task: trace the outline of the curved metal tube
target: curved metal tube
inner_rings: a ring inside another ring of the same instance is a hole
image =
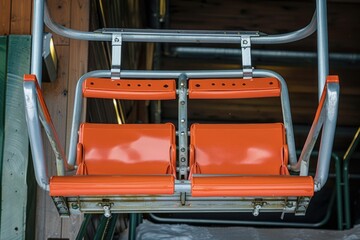
[[[129,42],[189,42],[197,43],[201,42],[212,43],[240,43],[241,37],[241,32],[226,33],[217,31],[208,31],[204,32],[198,31],[159,30],[155,31],[142,29],[141,30],[123,29],[118,29],[113,31],[122,35],[122,40]],[[111,32],[107,33],[93,32],[88,32],[70,29],[55,23],[51,18],[46,3],[45,4],[44,22],[55,33],[65,37],[82,40],[95,41],[111,41],[112,39]],[[316,12],[315,12],[309,24],[301,29],[293,32],[281,34],[253,37],[251,42],[254,44],[277,44],[293,42],[305,38],[315,32],[316,28]]]
[[[83,98],[82,97],[82,83],[83,83],[85,79],[92,77],[108,77],[112,76],[110,70],[97,70],[99,71],[95,71],[89,72],[81,76],[77,83],[75,92],[74,105],[73,115],[70,135],[70,139],[68,157],[68,164],[71,165],[75,165],[78,136],[78,132],[81,120],[81,115],[82,103]]]
[[[327,89],[327,94],[328,96],[326,106],[325,105],[326,111],[326,117],[324,123],[321,139],[318,162],[316,172],[314,179],[315,185],[315,191],[319,191],[325,184],[328,178],[330,162],[332,149],[336,126],[338,112],[339,92],[339,84],[329,83]]]
[[[189,78],[208,78],[241,77],[243,76],[243,71],[239,70],[228,70],[206,71],[202,70],[198,71],[147,71],[145,70],[141,71],[123,70],[120,74],[121,79],[122,78],[178,78],[181,74],[185,74]],[[278,79],[281,84],[281,103],[285,129],[286,129],[287,141],[289,152],[289,160],[291,165],[295,165],[297,161],[295,149],[295,143],[294,136],[288,91],[286,83],[283,77],[275,72],[268,70],[261,70],[255,69],[253,73],[254,77],[273,77]],[[100,70],[87,73],[82,76],[77,83],[74,102],[74,109],[72,123],[72,127],[70,135],[70,139],[68,159],[68,164],[73,165],[75,164],[76,153],[76,149],[78,138],[78,130],[80,125],[81,119],[80,115],[82,106],[82,84],[85,79],[91,77],[110,77],[111,73],[110,70]]]
[[[36,89],[34,84],[30,82],[24,82],[23,86],[25,99],[25,113],[27,124],[33,160],[35,174],[36,180],[39,186],[45,191],[49,191],[49,177],[47,171],[45,157],[45,153],[41,131],[39,116],[37,105],[37,100]]]
[[[59,35],[69,38],[81,40],[94,41],[111,41],[112,38],[110,34],[95,33],[91,32],[87,32],[76,30],[70,29],[56,23],[51,19],[47,5],[46,0],[44,3],[45,5],[44,10],[44,21],[46,25],[47,26],[54,32]]]
[[[316,114],[315,118],[312,125],[301,153],[299,160],[295,165],[291,166],[291,170],[296,171],[300,171],[300,175],[307,176],[309,168],[309,159],[321,129],[323,129],[321,139],[316,174],[314,179],[315,185],[315,191],[319,191],[325,184],[328,178],[331,155],[336,125],[339,97],[339,84],[335,83],[329,82],[324,89]]]
[[[272,35],[258,37],[252,38],[252,44],[279,44],[292,42],[300,40],[305,38],[309,36],[315,32],[317,28],[317,19],[316,12],[315,12],[309,24],[303,28],[289,33]]]
[[[316,0],[316,12],[318,21],[317,22],[317,43],[318,65],[318,94],[319,100],[322,94],[322,90],[326,83],[326,79],[329,74],[329,64],[328,41],[327,18],[327,0]]]
[[[33,6],[34,5],[32,24],[32,38],[31,42],[32,46],[31,51],[32,49],[31,56],[31,73],[36,75],[38,79],[40,85],[41,87],[42,77],[42,63],[43,41],[43,32],[44,10],[44,1],[42,0],[34,0]]]

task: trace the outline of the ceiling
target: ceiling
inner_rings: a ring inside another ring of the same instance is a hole
[[[214,0],[201,0],[197,1],[170,0],[168,23],[162,23],[162,27],[176,29],[234,30],[260,31],[269,34],[276,34],[290,32],[306,26],[310,21],[315,9],[315,1],[285,1],[281,0],[263,1]],[[328,21],[330,64],[330,74],[339,75],[341,83],[341,92],[338,121],[337,136],[334,148],[342,152],[349,144],[356,128],[360,126],[360,112],[357,106],[360,102],[360,35],[360,18],[358,14],[360,7],[360,1],[328,1]],[[270,69],[280,73],[286,80],[288,85],[295,133],[297,137],[297,148],[301,147],[312,122],[317,105],[317,84],[316,33],[308,38],[295,43],[279,45],[254,45],[252,49],[260,55],[253,57],[254,68]],[[281,120],[281,111],[278,99],[266,99],[257,101],[252,100],[196,101],[189,108],[189,116],[193,121],[248,122],[264,122]],[[180,46],[171,44],[166,47],[161,63],[161,69],[241,69],[241,56],[235,57],[231,54],[202,54],[177,53],[175,48]],[[288,57],[262,56],[262,52],[269,54],[270,50],[283,53],[313,53],[312,57],[302,57],[294,58]],[[176,119],[176,104],[167,102],[162,105],[163,119]],[[229,48],[238,50],[240,46],[212,44],[204,46],[210,48]],[[180,47],[190,47],[183,43]],[[191,47],[203,47],[198,44]],[[342,57],[336,59],[337,54]]]
[[[256,0],[252,1],[236,0],[194,0],[110,1],[101,1],[107,16],[100,19],[95,13],[100,11],[99,5],[93,0],[92,28],[111,27],[182,29],[205,30],[236,30],[259,31],[269,34],[276,34],[290,32],[306,26],[310,21],[315,9],[315,1],[305,0],[294,0],[290,1],[280,0]],[[360,0],[329,0],[328,5],[328,21],[330,64],[330,74],[340,75],[341,91],[337,132],[334,147],[336,151],[344,152],[351,141],[352,137],[360,123],[360,112],[357,105],[360,101],[360,18],[358,14],[360,7]],[[284,77],[288,85],[297,145],[298,149],[303,145],[317,107],[317,84],[316,33],[306,39],[295,43],[279,45],[253,45],[253,64],[255,68],[270,69],[279,73]],[[185,69],[189,70],[208,69],[214,70],[241,69],[241,57],[233,53],[241,48],[237,45],[211,44],[163,44],[155,46],[153,68],[173,70]],[[279,99],[261,99],[255,100],[194,101],[189,103],[189,119],[194,122],[266,122],[281,121],[281,111]],[[177,103],[164,101],[161,106],[161,113],[163,121],[177,121]],[[124,53],[128,56],[141,56],[145,48],[138,47],[138,54]],[[159,16],[159,4],[164,2],[165,16]],[[204,54],[204,47],[210,51],[217,51],[216,54]],[[98,52],[105,47],[92,47],[93,52]],[[196,48],[196,53],[188,53],[189,47]],[[118,3],[121,11],[116,11]],[[225,47],[227,54],[221,53]]]

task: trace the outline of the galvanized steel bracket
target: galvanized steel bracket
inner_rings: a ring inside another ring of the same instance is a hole
[[[112,33],[112,54],[111,73],[111,78],[114,79],[120,79],[121,66],[121,62],[122,44],[122,35],[118,33],[114,33],[113,35]]]

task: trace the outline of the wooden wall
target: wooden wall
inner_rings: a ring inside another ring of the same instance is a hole
[[[32,1],[26,0],[0,0],[0,35],[19,34],[31,34],[32,5]]]
[[[44,91],[46,100],[50,108],[50,112],[57,130],[63,146],[67,146],[69,141],[66,137],[70,135],[65,133],[70,131],[75,88],[78,78],[87,71],[88,53],[88,43],[85,41],[72,40],[55,35],[53,36],[58,58],[58,79],[53,83],[44,83]],[[68,219],[60,219],[52,201],[46,192],[38,191],[37,231],[37,235],[36,239],[59,238],[65,238],[74,239],[78,230],[81,219],[77,216],[73,216]],[[89,0],[48,0],[48,4],[52,18],[58,23],[64,26],[79,30],[87,31],[89,23]],[[48,170],[55,174],[54,158],[49,145],[47,145],[47,159],[51,160],[51,168]]]
[[[48,106],[63,146],[67,145],[66,133],[70,129],[73,106],[74,92],[76,82],[79,77],[87,71],[88,53],[88,43],[84,41],[71,40],[54,35],[55,46],[58,58],[58,77],[56,81],[52,83],[43,83],[43,89]],[[73,239],[78,230],[80,219],[75,217],[68,219],[60,219],[56,210],[47,193],[38,189],[37,193],[36,220],[36,239],[59,238],[66,238]],[[21,34],[31,34],[32,6],[33,1],[27,0],[0,0],[0,35]],[[51,15],[56,22],[67,27],[80,30],[88,30],[89,20],[89,0],[47,0]],[[49,146],[46,142],[46,153],[50,163],[48,171],[55,172],[54,157]]]

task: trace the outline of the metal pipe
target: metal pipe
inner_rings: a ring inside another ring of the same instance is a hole
[[[136,213],[130,213],[129,216],[129,226],[128,239],[131,240],[135,240],[136,238],[136,231],[138,219],[136,218],[138,218],[138,214]]]
[[[324,122],[325,121],[326,113],[324,110],[327,100],[327,90],[324,86],[324,88],[314,119],[307,137],[303,148],[300,155],[299,160],[296,165],[291,167],[291,170],[295,171],[299,171],[300,169],[300,175],[303,176],[308,176],[309,166],[309,160],[318,137]]]
[[[343,230],[343,223],[342,225],[343,217],[343,207],[342,194],[341,175],[341,163],[340,159],[338,155],[334,153],[332,153],[331,157],[335,160],[336,184],[336,188],[337,208],[337,218],[338,230]]]
[[[252,74],[256,77],[272,77],[276,78],[280,81],[281,85],[281,102],[283,118],[286,135],[287,142],[289,155],[289,162],[291,166],[292,166],[296,165],[297,161],[296,150],[295,140],[292,121],[291,110],[289,96],[286,82],[282,76],[275,72],[268,70],[261,70],[255,69]]]
[[[327,86],[327,99],[325,107],[326,111],[326,116],[323,127],[322,136],[320,144],[318,163],[317,165],[316,174],[314,178],[315,187],[314,191],[319,191],[323,187],[327,180],[329,171],[330,161],[335,131],[338,112],[339,92],[339,83],[329,83]]]
[[[45,1],[44,21],[47,27],[57,34],[65,37],[74,39],[92,41],[109,41],[113,40],[111,34],[104,34],[97,32],[87,32],[75,30],[68,28],[56,23],[51,19],[46,2]]]
[[[34,0],[33,4],[34,4],[33,10],[32,31],[32,42],[31,65],[31,73],[36,75],[40,86],[41,86],[42,78],[42,64],[43,34],[43,30],[44,8],[44,1],[42,0]]]
[[[110,78],[111,76],[111,72],[109,69],[108,71],[98,70],[99,71],[95,71],[89,72],[81,76],[77,83],[75,93],[74,106],[72,122],[70,134],[70,139],[68,157],[68,164],[71,165],[75,165],[76,155],[76,151],[78,139],[78,132],[81,120],[82,104],[82,84],[84,80],[90,77],[106,77]]]
[[[25,114],[27,123],[30,142],[32,153],[35,175],[36,180],[39,186],[44,190],[49,191],[49,179],[46,166],[44,145],[42,137],[38,111],[37,104],[36,90],[35,85],[31,82],[24,82],[23,86],[25,99]]]
[[[186,47],[183,46],[179,47],[174,47],[171,52],[172,56],[179,57],[194,57],[210,59],[227,58],[232,59],[237,59],[241,58],[241,49],[233,48],[221,48],[199,47]],[[317,60],[317,52],[292,51],[272,50],[260,50],[252,49],[251,53],[253,59],[262,59],[268,58],[272,60],[277,59],[284,59],[284,61],[295,60],[293,61],[304,60],[311,60],[306,63],[312,62],[312,60]],[[360,54],[350,53],[329,53],[329,59],[332,61],[341,62],[345,62],[350,64],[354,64],[360,62]]]
[[[320,100],[322,90],[325,86],[326,78],[329,73],[329,68],[328,45],[328,41],[327,18],[327,4],[326,0],[316,0],[316,13],[318,21],[317,22],[317,41],[318,63],[318,95]]]
[[[50,16],[46,4],[46,8],[44,18],[46,24],[51,30],[60,35],[65,37],[83,40],[96,41],[111,41],[111,34],[114,32],[121,33],[123,41],[132,42],[170,42],[215,43],[240,43],[241,39],[241,33],[245,34],[249,32],[232,31],[230,32],[218,31],[193,31],[171,30],[147,30],[143,29],[139,30],[135,29],[113,29],[105,30],[102,32],[87,32],[69,29],[58,24],[53,21]],[[305,27],[296,31],[282,34],[253,37],[252,42],[254,44],[275,44],[286,43],[300,40],[312,34],[316,29],[316,14],[314,14],[309,24]]]
[[[315,12],[309,24],[303,28],[299,30],[288,33],[264,36],[252,39],[252,43],[255,44],[280,44],[292,42],[300,40],[305,38],[309,36],[315,32],[316,30],[317,17],[316,12]]]
[[[345,205],[344,203],[345,213],[345,225],[346,229],[350,229],[351,225],[351,216],[350,205],[350,201],[349,176],[349,167],[348,169],[349,162],[356,148],[360,141],[360,127],[359,127],[351,143],[344,156],[343,161],[343,173],[344,193],[344,199]]]

